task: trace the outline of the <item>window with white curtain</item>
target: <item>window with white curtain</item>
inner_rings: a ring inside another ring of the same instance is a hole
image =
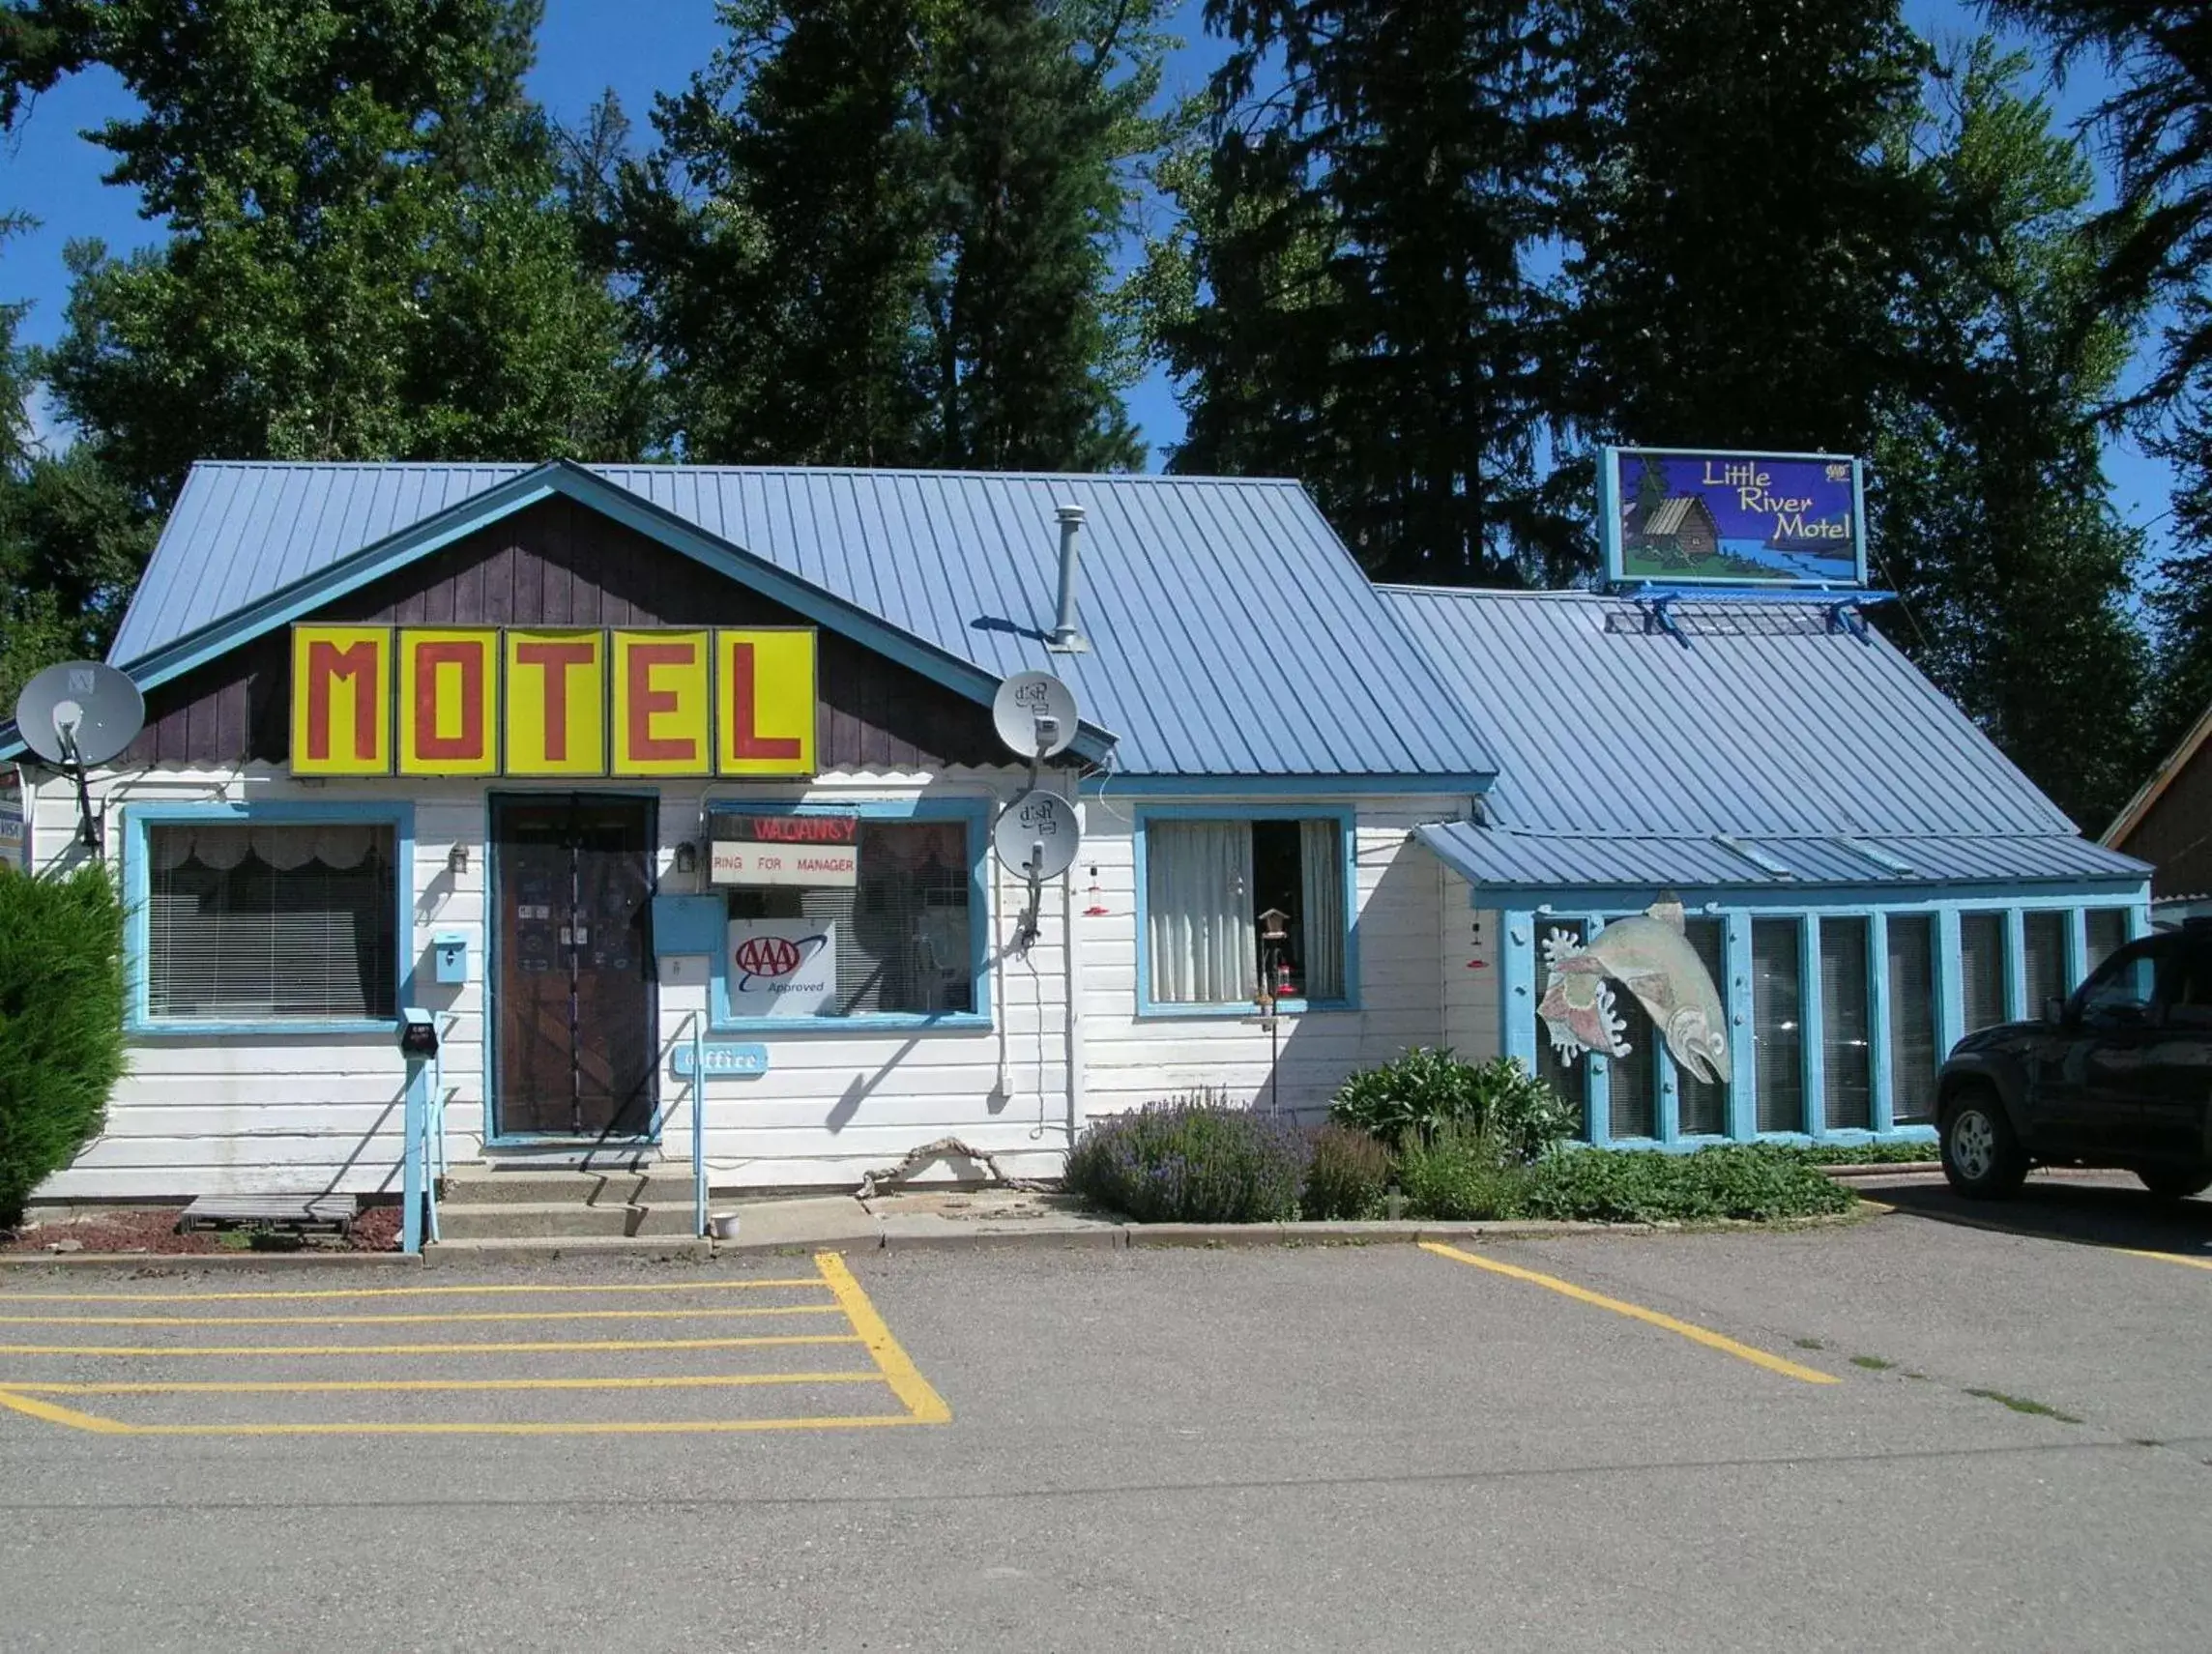
[[[1260,992],[1262,968],[1274,967],[1278,995],[1316,1003],[1347,998],[1346,947],[1349,914],[1342,824],[1334,818],[1263,821],[1157,820],[1145,823],[1147,939],[1150,1001],[1163,1004],[1250,1004]],[[1270,954],[1263,946],[1258,919],[1270,910],[1289,914],[1285,941]]]
[[[394,827],[381,824],[150,824],[147,829],[146,1013],[150,1019],[254,1021],[389,1020],[396,1014],[397,925]]]
[[[2073,984],[2068,978],[2066,964],[2068,914],[2059,911],[2029,911],[2023,914],[2023,945],[2027,1011],[2030,1017],[2040,1017],[2047,1001],[2063,998]]]
[[[1893,1123],[1902,1124],[1934,1121],[1937,1052],[1936,929],[1933,915],[1891,914],[1886,921],[1889,1051]]]
[[[1870,1017],[1869,925],[1863,916],[1821,917],[1819,931],[1822,1022],[1823,1119],[1828,1129],[1866,1129],[1872,1127]]]
[[[2094,908],[2086,911],[2084,916],[2086,954],[2083,965],[2084,977],[2127,942],[2128,927],[2127,910],[2116,908]]]

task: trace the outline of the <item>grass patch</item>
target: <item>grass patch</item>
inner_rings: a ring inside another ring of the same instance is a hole
[[[1792,1341],[1796,1348],[1808,1350],[1819,1350],[1825,1348],[1824,1341],[1818,1338],[1800,1337]]]
[[[1851,1364],[1866,1370],[1878,1372],[1892,1370],[1897,1364],[1878,1356],[1860,1354],[1849,1357]]]
[[[1561,1149],[1531,1166],[1527,1200],[1528,1216],[1618,1222],[1770,1221],[1847,1212],[1858,1198],[1794,1150],[1768,1145],[1732,1145],[1681,1153],[1586,1148]]]
[[[2082,1419],[2032,1399],[2014,1396],[1994,1389],[1969,1388],[1965,1393],[1976,1398],[1993,1401],[2016,1412],[2035,1416],[2047,1417],[2069,1424],[2081,1424]]]

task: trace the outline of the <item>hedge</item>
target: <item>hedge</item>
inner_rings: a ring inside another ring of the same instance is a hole
[[[125,1068],[123,908],[111,878],[102,862],[86,862],[61,878],[35,878],[0,871],[0,1227],[17,1223],[30,1193],[48,1175],[67,1166],[102,1126],[106,1100]]]

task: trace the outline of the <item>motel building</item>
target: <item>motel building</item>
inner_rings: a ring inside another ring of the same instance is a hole
[[[481,1178],[579,1166],[700,1177],[717,1191],[846,1187],[940,1139],[959,1139],[1012,1175],[1051,1177],[1089,1119],[1206,1088],[1317,1118],[1345,1076],[1420,1044],[1522,1058],[1577,1101],[1598,1145],[1930,1137],[1938,1060],[1965,1030],[2027,1014],[2147,924],[2148,868],[2086,839],[1835,590],[1508,593],[1373,586],[1298,485],[1278,480],[631,466],[205,462],[191,471],[112,649],[147,704],[142,733],[87,779],[99,848],[83,844],[76,786],[0,727],[0,758],[20,767],[25,825],[13,849],[39,870],[104,855],[128,896],[131,1061],[99,1138],[39,1192],[57,1203],[251,1195],[388,1197],[443,1173],[451,1216]],[[1559,1057],[1538,1018],[1548,949],[1673,897],[1722,1001],[1727,1083],[1681,1071],[1634,998],[1619,996],[1625,1052]],[[995,731],[991,704],[1008,676],[1047,670],[1075,694],[1073,740],[1033,770]],[[1033,789],[1065,800],[1082,836],[1066,874],[1033,884],[992,852],[994,824]],[[1646,537],[1712,513],[1671,508],[1646,481]]]

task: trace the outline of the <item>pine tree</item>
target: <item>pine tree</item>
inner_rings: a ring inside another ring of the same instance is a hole
[[[618,215],[625,269],[636,285],[638,328],[662,366],[682,451],[697,459],[1094,469],[1139,457],[1118,396],[1132,372],[1113,297],[1109,252],[1134,206],[1133,160],[1156,141],[1145,114],[1166,43],[1152,27],[1158,1],[985,0],[960,7],[916,0],[751,0],[722,9],[732,39],[683,94],[656,102],[655,152],[624,172]]]
[[[165,504],[194,457],[517,457],[624,455],[642,435],[641,378],[622,362],[619,310],[579,253],[543,117],[521,93],[539,8],[532,0],[40,0],[12,14],[0,45],[0,122],[18,117],[23,97],[94,65],[114,71],[143,108],[95,134],[117,159],[109,182],[136,188],[147,215],[166,222],[167,244],[120,261],[94,244],[73,247],[69,330],[45,364],[60,408],[133,489]]]
[[[1904,369],[1891,311],[1922,204],[1919,187],[1889,142],[1917,112],[1920,47],[1901,20],[1897,0],[1615,0],[1586,15],[1576,70],[1587,121],[1577,129],[1576,171],[1561,227],[1572,248],[1565,267],[1571,305],[1558,346],[1569,414],[1588,436],[1652,446],[1863,452],[1885,396]]]
[[[1916,139],[1927,158],[1916,168],[1931,203],[1900,306],[1913,378],[1887,399],[1874,452],[1877,567],[1904,593],[1904,613],[1885,613],[1884,625],[2027,773],[2085,828],[2098,831],[2134,788],[2146,756],[2142,721],[2148,648],[2128,608],[2141,537],[2116,515],[2103,471],[2099,416],[2132,354],[2141,317],[2108,305],[2101,280],[2109,244],[2090,213],[2094,177],[2080,144],[2052,132],[2047,104],[2017,90],[2028,61],[2000,55],[1985,40],[1940,76],[1949,103]]]
[[[1544,191],[1562,140],[1557,20],[1540,0],[1411,7],[1357,0],[1256,6],[1213,0],[1207,16],[1237,44],[1214,85],[1209,138],[1168,178],[1185,213],[1185,228],[1155,247],[1154,297],[1183,301],[1157,323],[1190,422],[1174,468],[1277,472],[1299,476],[1372,573],[1391,579],[1508,584],[1557,560],[1560,526],[1538,485],[1543,396],[1534,343],[1547,306],[1529,256],[1552,228]]]

